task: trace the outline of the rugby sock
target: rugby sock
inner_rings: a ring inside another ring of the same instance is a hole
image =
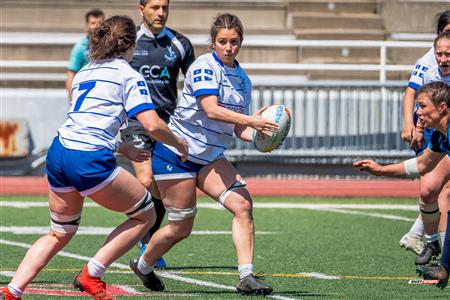
[[[140,273],[144,275],[146,275],[152,272],[153,271],[153,267],[150,265],[149,265],[144,261],[143,256],[141,256],[138,261],[137,267]]]
[[[446,234],[445,230],[444,232],[440,232],[440,236],[441,242],[442,247],[444,247],[445,238]]]
[[[251,274],[253,274],[253,264],[240,264],[242,265],[238,265],[239,274],[239,278],[242,280],[245,277]]]
[[[443,249],[440,261],[442,266],[449,272],[450,270],[450,211],[448,211],[447,221],[447,225],[446,230],[445,239],[443,243]]]
[[[425,234],[425,240],[427,243],[431,243],[438,240],[438,235],[439,237],[438,233],[436,233],[431,235]]]
[[[424,225],[422,220],[419,216],[415,221],[409,232],[410,232],[412,236],[421,238],[424,232]]]
[[[8,288],[10,292],[13,296],[17,298],[21,298],[21,297],[23,293],[23,291],[18,288],[11,283],[9,283],[8,286]]]
[[[106,267],[104,266],[99,262],[93,258],[91,258],[88,263],[87,265],[88,267],[89,275],[92,277],[96,277],[100,278],[106,270]]]

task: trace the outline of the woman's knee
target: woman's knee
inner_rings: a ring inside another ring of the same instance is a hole
[[[428,185],[424,186],[421,186],[420,192],[420,196],[423,202],[427,204],[431,204],[432,203],[437,202],[439,195],[441,191],[441,188],[438,187],[433,185]]]
[[[62,247],[63,247],[70,242],[70,241],[75,234],[77,232],[66,233],[68,232],[58,232],[51,228],[49,231],[48,235],[55,239],[56,243]]]

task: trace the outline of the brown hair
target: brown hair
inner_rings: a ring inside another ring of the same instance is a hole
[[[440,40],[447,39],[445,40],[450,40],[450,31],[444,31],[446,32],[442,32],[435,38],[434,43],[434,47],[435,49],[437,44]]]
[[[105,16],[102,10],[98,9],[93,9],[89,11],[85,14],[85,22],[87,23],[89,22],[89,18],[92,17],[96,18],[100,18],[104,19],[105,17]]]
[[[103,59],[107,59],[120,57],[129,49],[135,46],[136,34],[136,26],[132,19],[127,16],[113,16],[104,21],[98,28],[94,29],[89,38],[90,48],[90,59],[94,61]]]
[[[220,30],[225,29],[235,29],[235,30],[238,34],[241,41],[242,42],[243,41],[243,37],[244,31],[243,26],[240,20],[237,16],[227,13],[223,13],[225,14],[219,14],[215,19],[211,27],[210,32],[211,44],[211,48],[214,43],[217,36]]]
[[[420,94],[428,94],[433,104],[437,106],[438,105],[443,102],[445,102],[446,103],[448,108],[450,109],[450,86],[446,84],[448,83],[442,82],[433,82],[426,84],[421,87],[417,94],[417,96]]]

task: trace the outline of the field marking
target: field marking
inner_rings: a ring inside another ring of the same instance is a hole
[[[49,226],[2,226],[0,229],[0,233],[10,233],[18,235],[31,234],[38,234],[42,235],[48,233],[49,229]],[[77,232],[77,235],[109,235],[116,227],[104,227],[84,226],[80,226]],[[190,235],[230,235],[233,233],[230,231],[223,231],[201,230],[193,230]],[[277,232],[257,231],[256,234],[261,235],[266,235],[277,234]]]
[[[202,286],[210,287],[214,288],[237,291],[235,290],[237,289],[233,286],[224,285],[202,280],[193,279],[180,276],[171,273],[167,271],[157,271],[158,275],[164,278],[168,278],[174,280]],[[90,257],[80,255],[71,253],[64,251],[59,251],[56,255],[60,256],[72,258],[84,261],[89,261]],[[20,247],[28,249],[33,245],[0,239],[0,244],[5,244],[7,245]],[[112,263],[109,267],[114,267],[125,270],[129,270],[129,266],[124,264],[118,263]],[[283,296],[275,295],[269,295],[266,297],[283,300],[296,300],[296,298],[291,298]]]
[[[380,210],[395,210],[418,211],[418,205],[384,204],[326,204],[304,203],[254,203],[253,208],[268,208],[291,209],[365,209],[369,210],[373,209]],[[23,201],[0,201],[0,207],[28,208],[37,207],[48,207],[48,202],[46,201],[31,202]],[[220,209],[224,209],[223,206],[217,203],[198,203],[197,208]],[[97,204],[92,202],[84,203],[84,207],[101,207]]]
[[[302,272],[300,273],[267,273],[257,274],[266,277],[273,277],[296,278],[311,278],[327,280],[334,279],[349,279],[366,280],[389,281],[395,280],[404,281],[417,279],[417,277],[401,276],[370,276],[348,275],[330,275],[317,272]],[[170,268],[164,272],[176,275],[206,275],[235,276],[239,276],[238,272],[207,271],[170,271]],[[45,268],[43,272],[68,272],[72,273],[80,271],[78,269],[65,268],[55,269],[56,268],[49,269]],[[108,273],[129,274],[133,274],[132,271],[121,269],[108,269]],[[7,277],[12,277],[15,269],[3,268],[4,272],[0,272],[0,275]]]

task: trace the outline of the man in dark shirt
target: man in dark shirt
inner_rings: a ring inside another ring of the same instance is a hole
[[[194,50],[189,40],[184,36],[165,26],[169,12],[169,0],[140,0],[139,9],[143,18],[143,22],[137,29],[137,36],[133,59],[130,63],[132,67],[144,76],[153,102],[159,115],[167,124],[176,107],[177,101],[177,82],[179,71],[185,74],[191,64],[195,59]],[[157,216],[156,222],[147,235],[140,241],[141,253],[143,253],[150,238],[159,228],[165,213],[165,209],[160,198],[159,192],[152,176],[151,161],[141,163],[131,162],[136,172],[137,177],[152,194]],[[131,121],[126,129],[122,130],[121,135],[125,141],[135,140],[139,142],[141,146],[151,150],[153,142],[138,123]],[[156,262],[156,267],[165,267],[165,263],[162,258]]]

